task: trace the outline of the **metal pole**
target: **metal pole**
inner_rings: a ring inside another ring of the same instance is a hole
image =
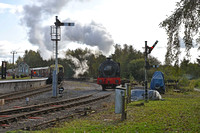
[[[148,59],[147,55],[148,57],[147,50],[147,41],[145,41],[145,102],[148,102],[148,91],[147,84],[148,86],[147,81],[147,57]]]
[[[56,53],[55,66],[56,73],[55,80],[56,86],[55,84],[56,88],[56,97],[57,95],[57,81],[58,67],[58,25],[56,25]],[[59,16],[56,16],[56,21],[58,18],[57,17]]]
[[[13,68],[12,66],[13,77],[14,79],[14,53],[15,55],[14,51],[12,52],[13,56]]]
[[[58,56],[57,58],[58,50],[58,32],[57,28],[58,30],[58,26],[56,23],[56,52],[55,65],[55,70],[54,68],[55,73],[53,74],[56,74],[52,77],[56,79],[53,80],[56,81],[52,83],[54,83],[53,88],[53,97],[57,97],[57,75],[58,71],[57,73],[58,65]],[[56,20],[57,22],[57,17],[59,16],[56,16]]]
[[[13,54],[13,64],[12,69],[13,75],[12,73],[13,79],[15,78],[14,67],[14,54],[18,54],[17,53],[16,51],[12,51],[11,54]]]

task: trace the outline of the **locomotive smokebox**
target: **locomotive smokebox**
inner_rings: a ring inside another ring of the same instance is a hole
[[[112,60],[112,58],[110,57],[105,58],[108,60]]]

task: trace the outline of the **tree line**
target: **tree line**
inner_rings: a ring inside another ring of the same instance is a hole
[[[65,53],[65,58],[59,58],[58,61],[59,64],[63,65],[64,69],[64,74],[65,78],[79,77],[80,78],[98,78],[98,69],[101,63],[106,60],[107,57],[100,51],[93,51],[87,48],[83,49],[79,48],[75,50],[67,50]],[[125,44],[122,46],[117,44],[114,45],[115,51],[110,57],[116,62],[120,63],[121,75],[121,79],[132,79],[136,81],[140,82],[144,80],[144,66],[145,62],[144,57],[144,53],[133,48],[133,46]],[[192,63],[185,59],[181,61],[180,65],[161,65],[161,62],[154,57],[153,58],[150,54],[148,60],[149,64],[148,77],[149,81],[151,80],[152,76],[155,71],[161,71],[164,73],[165,79],[178,80],[184,77],[191,79],[195,79],[199,78],[200,74],[200,69],[199,65],[200,65],[199,59],[197,59],[197,63]],[[55,60],[52,58],[48,60],[44,60],[41,56],[40,51],[26,50],[23,57],[18,57],[16,63],[23,61],[27,63],[31,67],[29,68],[42,67],[49,66],[55,63]],[[12,69],[12,64],[8,64],[8,68]],[[152,65],[160,66],[156,68],[152,67]]]

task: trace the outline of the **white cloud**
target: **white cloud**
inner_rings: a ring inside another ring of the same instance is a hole
[[[0,8],[2,9],[6,9],[9,8],[7,9],[11,8],[15,7],[9,4],[0,3]]]
[[[15,14],[17,12],[22,12],[23,9],[22,6],[10,5],[11,4],[0,3],[0,13],[4,13],[8,11],[9,12],[13,14]]]
[[[12,51],[16,51],[18,53],[15,56],[15,62],[20,55],[22,57],[24,54],[25,50],[32,50],[37,51],[38,47],[36,46],[31,45],[30,43],[26,41],[22,41],[17,43],[5,40],[6,41],[0,41],[0,49],[1,53],[0,57],[0,61],[6,61],[11,62],[13,57],[11,53]]]

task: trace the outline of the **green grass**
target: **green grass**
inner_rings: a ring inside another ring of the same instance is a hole
[[[164,100],[162,101],[150,101],[142,106],[135,106],[144,101],[133,102],[129,104],[127,109],[128,111],[127,120],[121,122],[121,114],[114,114],[114,103],[104,103],[104,107],[109,109],[98,113],[92,114],[88,117],[84,117],[75,119],[71,121],[63,123],[59,127],[55,128],[48,129],[40,131],[35,131],[35,133],[95,133],[126,133],[139,132],[137,133],[144,132],[187,132],[196,133],[200,131],[200,92],[195,92],[175,93],[171,91],[163,96]]]
[[[0,77],[0,80],[4,81],[2,80],[18,80],[27,79],[31,79],[31,77],[27,76],[29,77],[22,77],[24,78],[18,77],[20,78],[15,77],[15,79],[12,78],[12,76],[7,76],[6,79],[2,79]]]

